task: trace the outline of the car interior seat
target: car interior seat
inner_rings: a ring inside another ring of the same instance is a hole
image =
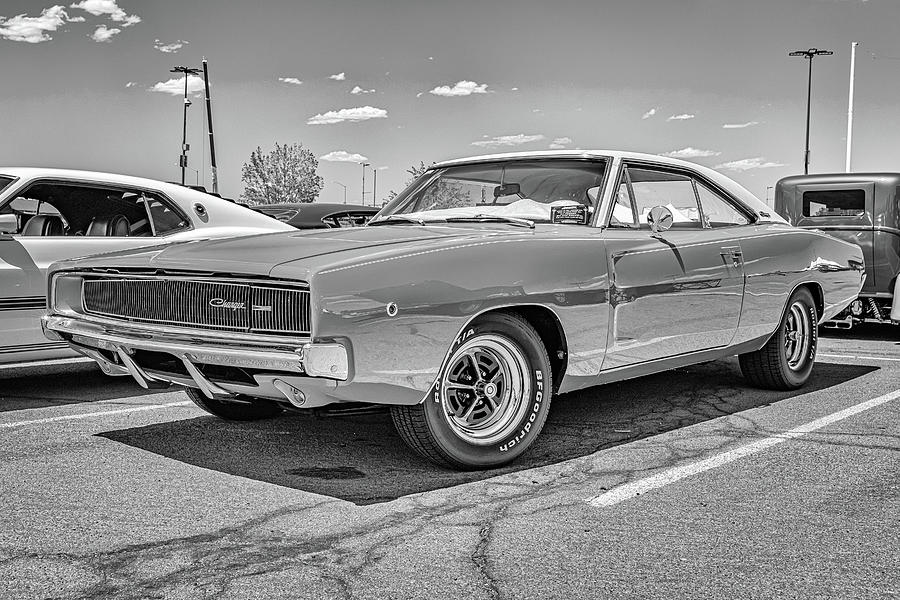
[[[123,215],[119,214],[117,215],[111,215],[96,217],[89,224],[85,232],[85,236],[107,236],[122,237],[130,235],[130,221]]]
[[[21,235],[26,236],[60,236],[65,235],[63,221],[59,216],[53,215],[35,215],[28,220],[23,228]]]

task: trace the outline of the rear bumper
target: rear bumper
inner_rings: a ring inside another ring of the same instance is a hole
[[[142,327],[91,321],[83,318],[50,314],[42,318],[42,328],[49,339],[66,341],[73,349],[95,360],[108,375],[130,375],[144,388],[160,388],[175,384],[199,389],[209,398],[233,399],[241,395],[289,402],[297,407],[308,408],[342,401],[330,395],[340,384],[336,379],[310,376],[310,368],[321,368],[321,364],[309,360],[317,355],[317,350],[324,347],[331,351],[339,344],[313,344],[307,340],[286,340],[282,343],[256,346],[210,335],[164,330],[157,331]]]

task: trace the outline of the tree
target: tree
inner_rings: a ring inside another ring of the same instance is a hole
[[[241,198],[252,204],[268,204],[286,202],[313,202],[324,187],[324,179],[316,173],[318,161],[313,153],[298,143],[283,145],[276,143],[274,151],[264,154],[259,146],[251,153],[249,161],[242,166],[242,181],[245,185]]]
[[[410,176],[404,184],[404,189],[410,185],[414,181],[428,170],[431,166],[425,164],[424,161],[420,161],[419,165],[413,165],[405,171],[410,175]],[[389,202],[393,200],[398,194],[395,190],[391,190],[386,201]]]

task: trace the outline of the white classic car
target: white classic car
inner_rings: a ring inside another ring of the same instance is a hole
[[[114,251],[190,240],[233,237],[280,231],[293,231],[292,227],[267,216],[215,196],[177,185],[148,179],[106,173],[38,168],[0,168],[0,364],[77,356],[65,343],[50,342],[41,334],[40,319],[46,307],[46,271],[50,263],[60,260]]]

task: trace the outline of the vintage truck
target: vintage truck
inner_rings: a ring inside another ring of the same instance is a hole
[[[850,329],[854,323],[867,320],[900,324],[900,293],[900,173],[882,172],[878,173],[850,173],[789,176],[778,181],[775,188],[775,211],[797,227],[821,230],[840,239],[858,244],[862,248],[865,262],[866,278],[858,299],[840,314],[822,325],[829,327]]]

